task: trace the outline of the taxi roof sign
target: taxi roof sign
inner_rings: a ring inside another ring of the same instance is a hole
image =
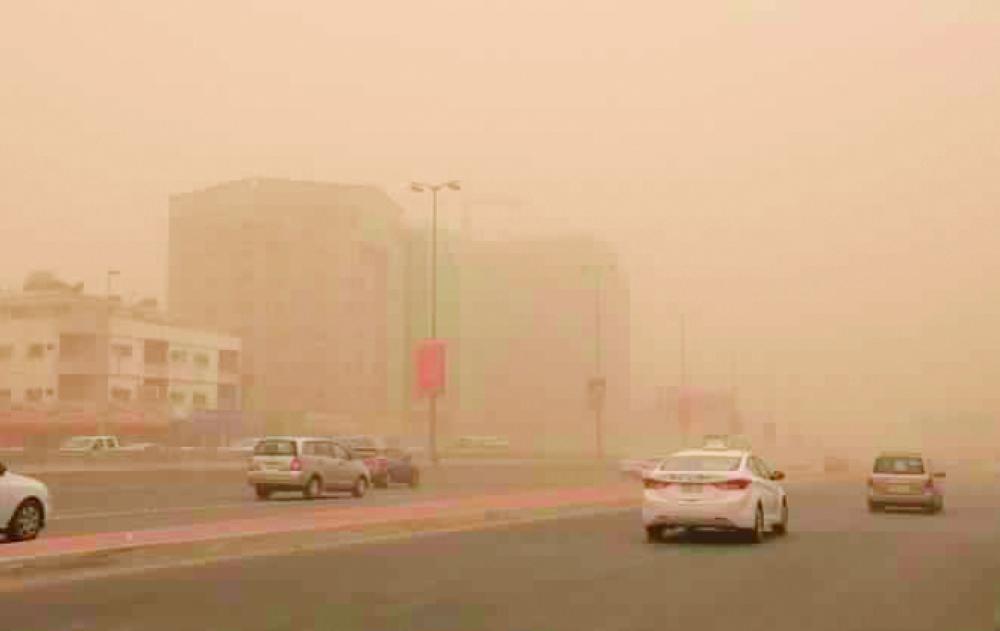
[[[734,436],[726,434],[710,434],[703,437],[702,449],[718,449],[722,450],[741,449],[749,450],[750,446],[749,442],[744,436]]]

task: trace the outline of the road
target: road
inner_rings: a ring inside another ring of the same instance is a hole
[[[490,530],[423,536],[409,540],[149,572],[144,575],[103,579],[0,595],[3,628],[36,631],[59,629],[117,631],[145,629],[196,630],[428,630],[508,629],[699,630],[973,631],[992,628],[1000,576],[1000,500],[992,480],[949,480],[947,511],[942,515],[866,513],[857,484],[789,484],[793,517],[791,534],[751,547],[728,535],[705,533],[647,545],[635,510]]]
[[[298,494],[279,494],[274,501],[262,502],[256,500],[241,471],[214,470],[138,471],[127,472],[71,472],[34,475],[49,485],[55,504],[54,514],[44,536],[57,536],[110,531],[132,530],[280,513],[292,516],[297,512],[315,510],[316,502],[304,502]],[[388,489],[371,489],[365,498],[355,499],[346,494],[330,494],[319,502],[333,505],[390,505],[441,496],[541,487],[594,484],[616,478],[613,469],[584,464],[492,463],[469,463],[423,469],[421,488],[413,490],[404,485],[393,485]]]

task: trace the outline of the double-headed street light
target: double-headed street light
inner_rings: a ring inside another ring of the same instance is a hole
[[[431,257],[430,268],[430,294],[429,299],[430,309],[429,338],[436,341],[437,335],[437,202],[438,192],[443,189],[455,191],[462,190],[459,181],[453,180],[442,183],[432,184],[411,181],[410,190],[419,194],[429,190],[432,195]],[[436,435],[437,415],[437,402],[438,390],[433,390],[429,395],[429,453],[432,464],[437,464],[438,460]]]

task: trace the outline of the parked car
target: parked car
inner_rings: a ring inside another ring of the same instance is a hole
[[[876,512],[888,507],[916,507],[932,513],[940,512],[944,508],[943,488],[940,482],[945,476],[945,472],[935,470],[932,461],[918,452],[884,452],[875,459],[872,472],[868,479],[868,497],[867,502],[869,511]]]
[[[51,508],[49,492],[45,484],[38,480],[10,472],[3,463],[0,463],[0,530],[10,541],[23,541],[33,539],[44,529],[47,520],[51,514]]]
[[[372,481],[371,475],[363,462],[344,445],[328,438],[277,436],[264,438],[255,446],[247,474],[247,481],[255,490],[258,499],[268,500],[274,492],[289,491],[301,492],[306,499],[316,499],[326,491],[348,491],[355,497],[363,497]]]
[[[61,444],[59,449],[60,453],[69,454],[87,454],[112,451],[120,449],[120,445],[117,437],[113,436],[74,436],[66,440]]]

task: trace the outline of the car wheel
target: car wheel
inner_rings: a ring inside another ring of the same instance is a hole
[[[657,543],[663,541],[663,526],[648,526],[645,528],[646,532],[646,538],[648,543]]]
[[[763,511],[760,505],[758,505],[755,512],[754,524],[752,528],[747,532],[747,536],[750,543],[756,544],[761,543],[764,539],[764,522]]]
[[[781,510],[781,520],[773,526],[773,531],[779,535],[785,535],[788,531],[789,513],[787,504],[787,500],[783,500]]]
[[[270,499],[272,492],[270,488],[264,485],[256,485],[255,490],[256,496],[258,500],[265,501]]]
[[[364,477],[358,477],[353,487],[351,492],[354,497],[359,498],[363,497],[367,490],[368,483]]]
[[[313,476],[308,482],[306,486],[303,490],[303,495],[305,499],[310,500],[318,498],[322,492],[322,480],[317,476]]]
[[[43,526],[43,509],[40,503],[34,499],[26,499],[16,510],[8,524],[7,533],[8,538],[13,541],[27,541],[37,537]]]

